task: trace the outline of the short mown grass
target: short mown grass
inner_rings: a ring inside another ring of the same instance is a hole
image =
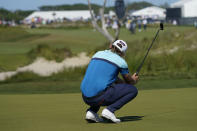
[[[196,91],[197,93],[197,88],[185,88],[181,89],[155,90],[146,90],[140,91],[137,97],[122,108],[116,112],[116,116],[122,120],[122,122],[118,124],[106,123],[87,123],[85,120],[85,113],[88,107],[83,101],[80,93],[64,94],[47,94],[43,95],[37,94],[13,95],[0,95],[0,101],[1,105],[0,112],[0,129],[3,131],[60,131],[64,130],[67,131],[93,131],[91,130],[98,131],[143,131],[196,131],[197,125],[196,126],[197,116],[196,118],[197,110],[197,104],[195,104],[197,98]],[[101,108],[98,114],[100,115],[103,108]]]

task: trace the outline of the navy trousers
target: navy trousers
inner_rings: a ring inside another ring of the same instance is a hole
[[[96,113],[99,111],[101,105],[102,106],[107,106],[107,109],[111,111],[112,112],[114,112],[122,107],[137,96],[138,92],[137,88],[132,85],[128,84],[117,84],[115,85],[107,88],[107,89],[97,96],[90,98],[88,98],[82,95],[83,99],[86,104],[90,105],[90,108],[88,110],[92,111]]]

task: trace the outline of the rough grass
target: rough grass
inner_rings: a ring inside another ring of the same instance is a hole
[[[50,131],[56,131],[65,130],[74,131],[78,130],[83,131],[88,131],[92,130],[97,131],[103,130],[101,131],[128,131],[132,130],[139,131],[186,131],[196,131],[197,125],[196,126],[197,116],[197,104],[195,103],[197,100],[197,96],[196,94],[197,88],[186,88],[182,89],[154,90],[139,91],[138,97],[132,101],[125,106],[120,110],[116,112],[116,116],[124,122],[117,124],[103,123],[89,124],[84,120],[85,114],[87,107],[82,100],[81,94],[70,94],[36,95],[0,95],[0,102],[1,106],[0,111],[0,129],[3,131],[41,131],[45,130]],[[102,111],[102,107],[100,113]]]
[[[197,40],[196,36],[197,32],[195,29],[186,27],[167,27],[164,32],[160,32],[160,34],[153,46],[149,55],[145,63],[141,73],[144,75],[158,75],[169,74],[169,76],[176,76],[178,72],[179,74],[183,73],[189,77],[194,76],[192,77],[196,77],[197,71],[194,67],[197,66],[197,53],[196,55],[197,48],[190,49],[191,45],[193,45],[197,46]],[[146,34],[148,35],[129,42],[129,47],[128,52],[126,58],[130,67],[135,71],[139,65],[143,58],[155,34],[151,33],[152,37],[149,37],[150,34]],[[169,50],[174,48],[178,46],[178,50],[172,53],[171,54]],[[163,52],[158,54],[154,52]],[[189,40],[188,38],[189,35]]]
[[[13,55],[13,59],[7,59],[7,61],[12,61],[17,54],[25,55],[33,49],[37,48],[41,45],[46,45],[53,49],[58,49],[65,48],[70,50],[74,54],[81,52],[93,52],[101,47],[103,47],[99,49],[103,49],[107,47],[105,44],[107,43],[102,35],[96,32],[89,28],[75,29],[71,30],[55,29],[36,29],[28,30],[30,29],[23,30],[17,28],[18,34],[24,37],[15,36],[15,38],[19,38],[15,41],[9,42],[0,42],[0,52],[1,56],[8,54]],[[152,68],[155,69],[155,64],[160,63],[161,65],[165,65],[166,62],[170,63],[170,67],[161,67],[165,69],[167,68],[171,68],[171,65],[175,65],[181,68],[185,67],[185,64],[186,63],[189,63],[190,65],[186,65],[186,67],[190,67],[191,63],[195,66],[196,64],[195,60],[191,61],[191,57],[196,58],[195,53],[193,53],[197,50],[189,51],[182,50],[188,47],[188,48],[192,45],[196,45],[197,41],[196,35],[197,31],[189,27],[166,27],[165,31],[160,33],[160,35],[155,43],[151,52],[155,52],[161,50],[168,50],[177,46],[182,48],[175,54],[169,54],[165,53],[154,56],[149,56],[149,60],[148,68],[143,68],[147,71],[149,68],[152,73]],[[122,28],[120,38],[125,40],[128,42],[129,48],[126,59],[127,59],[130,66],[135,69],[138,66],[146,52],[148,47],[150,44],[157,30],[156,28],[149,28],[147,31],[137,32],[136,35],[131,35],[129,31]],[[4,36],[3,38],[9,41],[9,37],[13,37],[16,29],[8,28],[4,29],[0,29],[7,33],[7,37]],[[28,41],[24,41],[26,35],[30,35],[31,39]],[[41,38],[33,38],[34,34]],[[29,62],[21,62],[24,64]],[[182,57],[189,58],[188,60]],[[2,66],[0,67],[6,69],[6,68]],[[172,62],[177,61],[175,64]],[[184,62],[180,61],[187,60]],[[49,56],[52,57],[53,54]],[[154,64],[149,64],[153,62]],[[15,70],[17,68],[17,64],[16,66]]]
[[[33,61],[30,58],[25,60],[23,58],[22,60],[17,58],[18,56],[22,56],[28,58],[28,52],[31,52],[33,49],[38,48],[39,45],[44,45],[48,46],[51,50],[58,50],[62,50],[67,49],[71,51],[73,55],[75,55],[81,52],[86,52],[90,50],[92,50],[96,47],[101,45],[105,43],[105,39],[97,32],[96,32],[89,28],[77,29],[68,30],[60,29],[33,29],[11,28],[5,28],[1,27],[0,30],[1,34],[0,43],[0,61],[0,68],[6,70],[4,71],[16,70],[19,66],[23,66],[28,65],[29,61]],[[60,52],[60,54],[55,53],[55,55],[61,55],[61,51]],[[55,59],[55,56],[49,56],[52,57]],[[13,56],[11,57],[6,57],[8,56]],[[15,61],[18,60],[17,62]]]
[[[74,55],[80,52],[88,52],[90,57],[97,51],[106,49],[108,45],[106,40],[102,35],[90,28],[72,29],[67,30],[61,29],[25,29],[15,28],[11,30],[22,30],[18,32],[22,36],[29,35],[32,37],[28,37],[29,42],[25,37],[21,37],[17,36],[18,40],[14,41],[9,41],[4,40],[0,41],[0,72],[4,71],[15,70],[20,66],[26,65],[38,56],[45,56],[51,59],[58,59],[60,62],[64,57],[64,48],[69,49]],[[160,32],[159,36],[152,48],[150,54],[145,62],[140,74],[142,79],[150,80],[155,79],[159,80],[164,79],[197,79],[197,55],[196,53],[197,49],[185,50],[192,45],[194,45],[197,43],[196,30],[190,27],[166,27],[164,32]],[[125,29],[121,29],[120,39],[127,41],[129,47],[127,52],[126,59],[128,63],[131,73],[134,73],[139,65],[145,54],[158,28],[150,27],[147,31],[138,32],[137,31],[135,35],[131,35],[129,31]],[[56,82],[63,82],[65,86],[69,85],[74,85],[75,88],[80,86],[78,85],[82,79],[85,72],[85,68],[81,69],[77,69],[60,73],[46,78],[40,77],[32,73],[21,73],[8,80],[6,87],[14,85],[15,82],[21,86],[23,82],[39,82],[43,83],[46,82],[46,88],[50,87],[49,83],[47,87],[47,81]],[[167,52],[160,53],[155,55],[154,52],[162,51],[171,49],[177,46],[181,48],[179,50],[171,54]],[[7,31],[8,35],[7,39],[12,36],[14,31],[10,31],[11,28],[5,29],[3,28],[4,31]],[[41,44],[43,47],[40,52],[38,51]],[[30,87],[39,86],[41,85],[32,84],[34,85]],[[0,86],[4,86],[5,83],[0,83]],[[35,38],[34,35],[39,36],[39,38]],[[60,84],[62,89],[63,85]]]
[[[66,58],[70,57],[72,56],[72,52],[68,49],[65,48],[57,49],[58,48],[54,49],[49,46],[44,44],[41,44],[39,45],[35,48],[34,48],[28,52],[27,56],[33,61],[34,60],[39,57],[43,57],[47,59],[48,60],[57,60],[55,61],[60,62]]]

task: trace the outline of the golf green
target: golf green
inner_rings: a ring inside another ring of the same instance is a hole
[[[84,120],[85,112],[87,106],[83,102],[81,98],[81,94],[63,94],[21,95],[0,95],[0,130],[3,131],[76,131],[74,130],[81,131],[115,131],[119,130],[124,131],[184,131],[196,131],[197,127],[197,102],[197,88],[182,88],[180,89],[150,90],[146,90],[140,91],[136,99],[131,102],[124,107],[120,110],[116,112],[117,117],[121,118],[124,121],[118,124],[100,123],[89,124]]]

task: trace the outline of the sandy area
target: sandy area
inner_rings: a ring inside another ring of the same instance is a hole
[[[178,51],[179,49],[184,48],[186,50],[193,50],[197,48],[197,43],[195,43],[190,46],[186,48],[182,47],[184,46],[178,46],[180,47],[176,46],[170,49],[166,49],[160,50],[162,49],[155,50],[151,52],[152,55],[156,55],[164,53],[171,54],[172,54]]]
[[[0,75],[0,81],[6,80],[6,79],[15,75],[20,72],[25,72],[30,71],[35,73],[41,76],[49,76],[53,74],[53,73],[57,73],[67,68],[71,68],[84,66],[88,64],[90,60],[90,58],[84,53],[80,53],[78,56],[74,57],[68,58],[64,60],[60,63],[58,63],[55,61],[49,61],[43,58],[38,58],[31,64],[24,67],[21,67],[16,70],[17,71],[7,72],[1,72]]]

